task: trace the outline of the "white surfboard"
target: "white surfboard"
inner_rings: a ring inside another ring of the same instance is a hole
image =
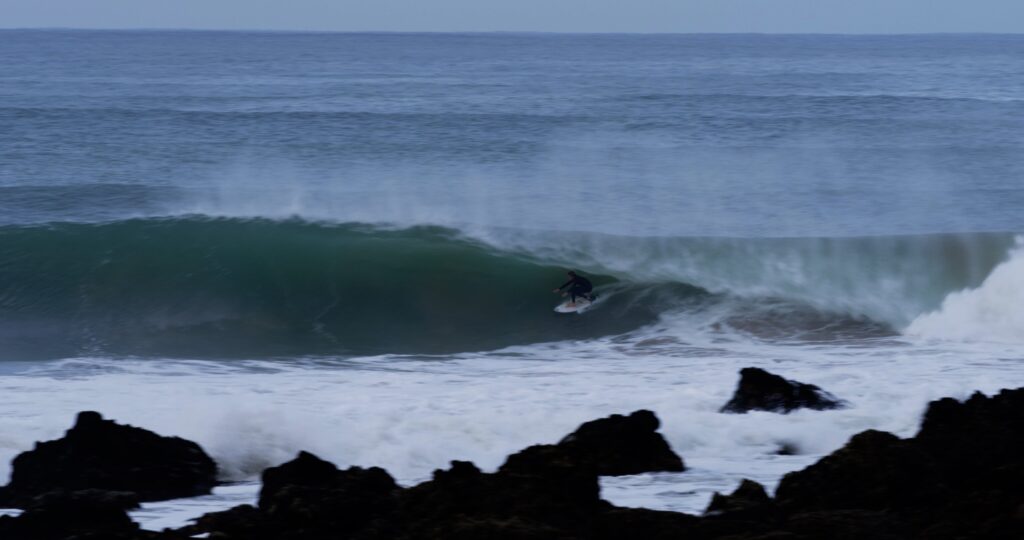
[[[554,311],[560,313],[582,313],[586,311],[595,303],[578,297],[576,304],[570,307],[570,301],[567,300],[554,308]]]

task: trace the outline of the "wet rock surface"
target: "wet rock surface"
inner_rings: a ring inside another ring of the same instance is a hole
[[[748,367],[740,370],[740,380],[732,398],[719,411],[729,413],[744,413],[757,410],[785,413],[801,408],[817,410],[825,410],[841,408],[846,405],[843,401],[814,385],[789,380],[761,369]]]

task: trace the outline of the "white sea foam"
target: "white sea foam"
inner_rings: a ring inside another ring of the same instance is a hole
[[[1018,238],[1018,246],[1012,251],[1008,260],[995,268],[979,287],[953,292],[946,297],[938,310],[921,315],[910,324],[906,332],[911,335],[937,339],[1000,341],[1015,343],[1024,343],[1024,238]]]
[[[494,470],[508,454],[534,443],[554,442],[586,420],[643,408],[655,410],[663,422],[661,432],[692,469],[676,476],[659,474],[603,480],[603,495],[615,503],[695,512],[703,509],[713,491],[732,490],[741,477],[751,477],[773,487],[784,472],[797,469],[842,445],[852,434],[871,427],[911,436],[928,401],[943,396],[964,397],[976,389],[987,392],[1024,384],[1024,354],[1015,347],[950,344],[940,349],[907,341],[871,341],[823,346],[771,345],[722,334],[675,337],[668,326],[635,335],[587,342],[539,345],[441,359],[382,357],[351,360],[313,359],[279,362],[145,361],[84,358],[53,363],[0,378],[0,464],[37,441],[60,437],[78,410],[93,409],[119,421],[197,441],[216,458],[225,480],[254,480],[265,467],[286,461],[303,448],[341,465],[384,466],[405,485],[421,481],[453,459],[472,460],[486,470]],[[850,402],[850,409],[829,412],[799,411],[784,416],[768,413],[728,415],[717,412],[735,387],[738,368],[757,365],[791,378],[817,384]],[[140,515],[149,527],[165,526],[225,505],[215,497],[207,502],[156,504]],[[775,455],[782,443],[798,448],[799,456]]]

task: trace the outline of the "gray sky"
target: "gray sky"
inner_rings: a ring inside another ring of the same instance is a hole
[[[589,32],[814,32],[829,33],[1024,32],[1024,0],[551,0],[0,0],[0,27],[153,28],[319,30],[360,31],[532,31]]]

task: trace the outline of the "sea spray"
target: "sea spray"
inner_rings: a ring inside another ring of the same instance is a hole
[[[995,268],[979,287],[949,293],[938,310],[921,315],[910,324],[906,331],[909,335],[941,339],[988,341],[999,341],[1013,343],[1024,343],[1024,237],[1018,237],[1016,247],[1011,251],[1007,260]]]

